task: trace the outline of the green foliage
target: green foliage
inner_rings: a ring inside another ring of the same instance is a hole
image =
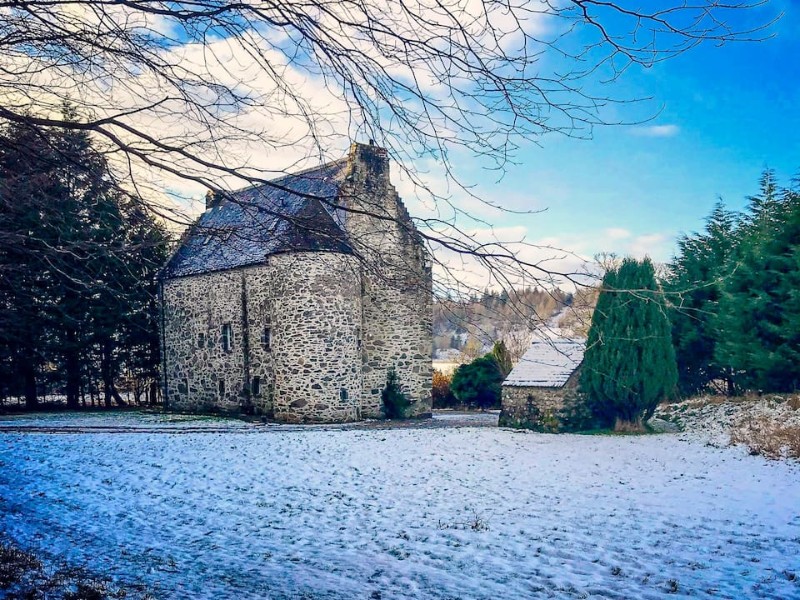
[[[584,394],[576,393],[567,393],[564,398],[564,404],[557,416],[558,426],[558,432],[577,432],[591,430],[597,426],[595,417],[588,401]]]
[[[758,194],[750,197],[747,211],[738,218],[718,204],[710,216],[704,233],[683,238],[664,285],[670,299],[674,341],[679,369],[679,387],[682,394],[689,395],[723,384],[728,395],[747,390],[778,392],[793,391],[800,388],[800,301],[797,290],[800,286],[800,191],[797,180],[793,188],[786,189],[779,186],[773,171],[767,169],[760,178]]]
[[[407,397],[403,392],[399,383],[397,374],[395,368],[390,368],[387,373],[387,379],[386,384],[381,394],[384,410],[384,414],[387,419],[402,419],[407,417],[407,413],[410,403]]]
[[[589,333],[581,378],[581,389],[587,396],[589,404],[603,426],[630,424],[637,428],[651,416],[659,402],[673,395],[677,381],[677,371],[671,337],[671,330],[663,294],[656,283],[653,265],[649,259],[642,261],[626,258],[619,267],[610,269],[604,278],[602,288]]]
[[[732,375],[728,363],[718,361],[716,350],[719,333],[718,312],[724,284],[730,268],[729,259],[735,247],[737,219],[734,214],[726,210],[720,201],[714,208],[708,219],[703,233],[681,238],[678,243],[678,252],[670,266],[670,275],[664,283],[664,288],[670,303],[670,317],[678,370],[678,385],[680,393],[687,396],[705,392],[713,382],[724,382],[729,393],[734,393]]]
[[[484,409],[500,407],[501,397],[501,384],[504,378],[496,360],[492,354],[487,354],[467,364],[459,366],[454,373],[451,385],[451,389],[456,398],[463,404]]]
[[[77,407],[82,389],[102,387],[107,405],[113,397],[121,401],[114,382],[123,371],[156,381],[159,358],[155,275],[167,256],[167,234],[143,208],[141,200],[122,191],[110,173],[105,158],[85,132],[69,129],[31,129],[23,125],[7,124],[0,127],[0,270],[4,275],[0,281],[0,383],[0,396],[25,395],[28,406],[36,406],[38,389],[46,385],[64,392],[69,407]],[[64,118],[69,122],[78,120],[73,109],[65,105]]]
[[[777,392],[790,392],[800,389],[800,194],[793,190],[774,191],[771,179],[764,176],[761,196],[752,199],[749,218],[740,235],[740,240],[731,262],[729,275],[721,297],[716,325],[722,333],[717,343],[715,356],[719,361],[730,365],[740,387]]]
[[[511,355],[508,350],[503,340],[501,340],[494,343],[491,353],[504,379],[508,376],[513,367]]]

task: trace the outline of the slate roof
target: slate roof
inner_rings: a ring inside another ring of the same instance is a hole
[[[562,387],[581,364],[585,348],[585,342],[581,340],[548,340],[546,341],[535,341],[522,357],[503,382],[502,386],[531,387]]]
[[[269,255],[285,252],[310,250],[353,253],[342,227],[343,217],[311,196],[335,200],[346,171],[347,159],[342,159],[301,173],[286,176],[265,184],[233,192],[230,200],[226,199],[216,206],[205,212],[186,234],[162,273],[162,278],[180,277],[230,269],[265,262]]]

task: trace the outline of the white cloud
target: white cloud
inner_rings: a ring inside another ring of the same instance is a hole
[[[609,228],[605,230],[605,236],[612,240],[620,240],[629,238],[633,235],[629,230],[622,228]]]
[[[671,124],[666,124],[662,125],[656,125],[636,127],[631,130],[632,134],[643,137],[662,138],[674,137],[679,133],[680,129],[677,125]]]

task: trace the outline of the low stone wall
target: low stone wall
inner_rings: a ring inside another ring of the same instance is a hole
[[[575,388],[563,388],[502,386],[502,407],[498,426],[529,429],[544,432],[557,432],[562,428],[561,414],[565,407],[565,400],[575,397]]]

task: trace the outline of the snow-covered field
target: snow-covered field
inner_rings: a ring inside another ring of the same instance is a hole
[[[21,418],[0,421],[0,532],[26,546],[126,581],[144,582],[163,598],[662,598],[666,597],[800,599],[800,464],[748,456],[743,449],[712,447],[678,434],[625,437],[532,434],[488,427],[487,416],[469,428],[469,419],[445,418],[448,427],[391,428],[371,427],[280,427],[219,420],[160,419],[127,413],[110,416]]]

